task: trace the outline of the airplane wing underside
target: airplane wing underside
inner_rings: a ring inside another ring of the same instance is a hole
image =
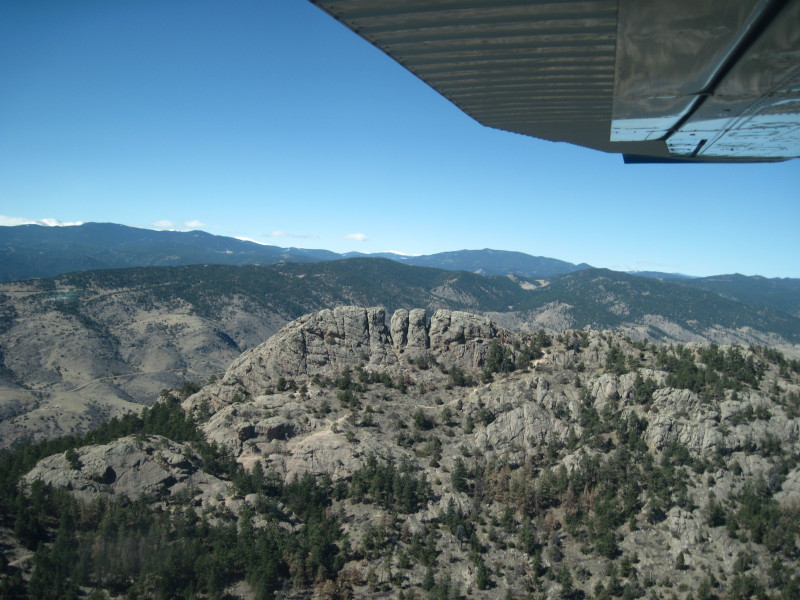
[[[800,156],[800,0],[650,0],[310,0],[405,67],[469,115],[486,126],[553,141],[563,141],[603,151],[623,154],[628,162],[738,162],[777,161]]]

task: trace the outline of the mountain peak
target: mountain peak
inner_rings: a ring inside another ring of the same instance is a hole
[[[306,315],[290,323],[264,343],[246,352],[231,365],[211,395],[193,398],[192,405],[204,401],[229,401],[242,391],[251,394],[275,385],[280,378],[332,376],[345,370],[360,367],[395,371],[405,362],[433,359],[439,364],[475,372],[485,361],[492,340],[504,341],[512,338],[510,333],[496,326],[486,317],[460,311],[437,309],[429,319],[426,309],[397,309],[387,324],[385,309],[342,306]]]

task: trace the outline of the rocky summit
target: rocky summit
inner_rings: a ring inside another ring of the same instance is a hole
[[[491,339],[510,341],[511,334],[498,328],[487,318],[459,311],[439,310],[434,312],[429,323],[425,309],[397,310],[387,324],[385,311],[380,308],[338,307],[305,316],[288,325],[265,343],[246,352],[232,364],[218,384],[209,386],[190,402],[189,406],[205,399],[211,402],[229,402],[236,393],[257,394],[264,389],[274,387],[281,378],[312,378],[316,376],[334,376],[346,369],[360,368],[387,369],[394,373],[405,372],[404,366],[421,361],[434,361],[464,369],[474,370],[484,363]]]
[[[32,465],[47,450],[28,450],[30,465],[6,498],[4,589],[21,595],[34,590],[73,590],[74,597],[323,598],[646,598],[691,600],[800,597],[800,363],[768,347],[657,344],[606,331],[511,333],[482,316],[447,310],[400,309],[389,316],[383,309],[346,306],[302,316],[235,360],[221,377],[197,391],[167,392],[140,417],[117,419],[86,438],[76,439]],[[58,563],[62,554],[73,558],[55,581],[41,565]],[[35,497],[43,515],[40,521],[16,508]]]

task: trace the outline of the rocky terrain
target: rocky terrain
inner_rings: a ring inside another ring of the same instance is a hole
[[[800,594],[800,363],[768,347],[656,344],[609,331],[581,331],[512,333],[483,316],[449,310],[359,308],[350,306],[304,315],[234,360],[221,376],[192,395],[165,392],[141,422],[131,418],[111,424],[124,435],[98,434],[31,464],[17,489],[41,497],[40,480],[76,500],[74,543],[87,557],[85,567],[63,571],[59,584],[47,577],[41,565],[57,556],[68,535],[53,515],[41,535],[49,543],[36,551],[15,500],[6,499],[4,586],[15,593],[24,588],[71,590],[77,595],[145,597],[424,598],[571,598],[790,599]],[[123,581],[109,573],[104,554],[90,549],[112,547],[116,538],[99,524],[115,510],[137,544],[149,547],[158,565],[123,551],[116,569],[129,573]],[[147,529],[138,505],[155,512],[159,528]]]
[[[470,311],[486,315],[505,329],[525,334],[543,329],[555,334],[570,329],[616,329],[636,340],[753,344],[774,346],[790,356],[800,356],[800,319],[770,307],[753,308],[708,292],[597,269],[584,270],[553,280],[530,280],[517,277],[491,277],[409,266],[378,259],[354,259],[305,265],[291,264],[268,267],[204,266],[128,269],[76,273],[52,279],[0,284],[0,446],[8,446],[23,438],[43,439],[65,434],[84,432],[110,418],[152,403],[162,389],[178,387],[185,381],[203,383],[222,372],[243,351],[255,347],[287,323],[303,314],[339,304],[382,306],[390,312],[403,306]],[[757,286],[750,286],[748,301],[757,297]],[[787,299],[770,286],[772,296]]]
[[[130,500],[160,496],[170,497],[188,494],[190,490],[206,503],[218,495],[227,493],[227,485],[219,479],[202,471],[202,460],[189,446],[174,442],[161,436],[126,436],[108,444],[88,446],[71,453],[57,454],[43,460],[23,478],[23,483],[30,486],[35,480],[54,487],[68,489],[79,501],[90,502],[105,495],[122,496]]]

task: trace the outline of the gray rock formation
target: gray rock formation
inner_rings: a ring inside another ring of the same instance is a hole
[[[329,376],[360,366],[370,369],[396,371],[401,363],[428,354],[443,364],[468,369],[478,369],[484,362],[489,342],[494,339],[508,340],[512,334],[498,328],[487,318],[459,311],[435,310],[428,327],[425,309],[397,310],[387,326],[385,311],[380,308],[365,308],[346,306],[307,315],[292,322],[264,343],[246,352],[234,361],[221,380],[192,397],[185,407],[195,410],[203,401],[215,408],[231,402],[237,394],[256,396],[273,389],[281,378],[288,379],[318,375]]]
[[[407,341],[407,347],[420,350],[427,349],[429,345],[428,330],[426,320],[426,312],[422,309],[413,309],[409,312],[408,329],[406,337]]]
[[[69,490],[80,500],[90,501],[101,495],[125,496],[133,500],[144,497],[161,498],[183,495],[198,502],[221,495],[226,495],[228,490],[227,484],[218,478],[203,471],[201,458],[187,445],[174,442],[161,436],[128,436],[107,444],[87,446],[79,449],[69,458],[66,453],[57,454],[41,460],[23,479],[24,484],[29,485],[37,479],[52,486]]]
[[[408,341],[409,317],[409,312],[404,309],[399,309],[391,316],[390,327],[390,334],[392,338],[393,347],[400,349],[406,346]]]
[[[662,388],[654,393],[653,404],[658,412],[650,421],[644,436],[650,448],[657,450],[661,450],[671,443],[678,442],[684,445],[696,455],[707,457],[723,444],[723,437],[718,428],[719,414],[713,407],[703,403],[696,393],[684,389]]]

